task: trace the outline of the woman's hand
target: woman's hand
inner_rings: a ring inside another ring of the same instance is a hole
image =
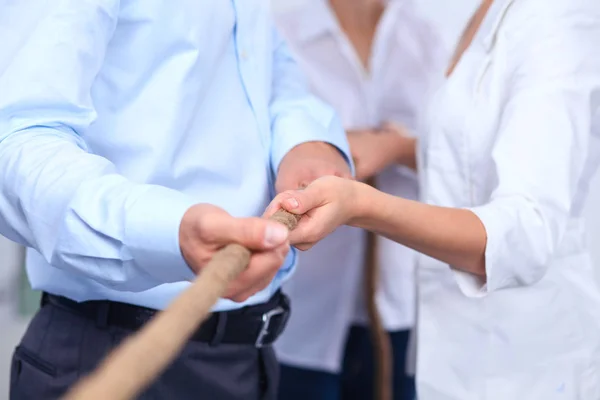
[[[485,252],[487,241],[487,233],[484,225],[477,215],[470,210],[434,206],[390,195],[379,191],[372,187],[360,182],[334,177],[324,177],[316,180],[304,190],[283,192],[276,197],[266,211],[266,216],[270,216],[278,210],[283,209],[295,214],[303,215],[296,229],[289,234],[289,243],[301,250],[306,250],[328,235],[341,225],[349,225],[364,229],[386,237],[396,242],[448,264],[457,269],[482,277],[486,276]]]
[[[362,181],[372,177],[391,165],[396,164],[411,164],[408,159],[407,154],[414,154],[415,140],[406,135],[404,129],[395,124],[387,123],[379,130],[354,130],[346,132],[355,164],[356,174],[356,179]]]
[[[287,191],[280,194],[272,201],[265,213],[266,218],[272,215],[279,209],[283,209],[295,214],[304,215],[295,230],[291,232],[289,237],[290,243],[300,250],[308,250],[319,241],[334,231],[338,227],[350,222],[358,210],[358,198],[360,187],[365,185],[351,180],[330,176],[317,179],[303,190]]]
[[[416,160],[416,155],[417,139],[411,135],[409,131],[404,126],[391,122],[386,122],[381,129],[384,132],[398,136],[397,142],[398,141],[396,157],[395,161],[397,164],[405,166],[415,170],[417,169]]]
[[[374,130],[353,130],[347,132],[347,136],[353,158],[355,164],[356,178],[358,180],[363,181],[376,175],[390,165],[394,163],[396,156],[396,137],[391,133],[385,133]]]

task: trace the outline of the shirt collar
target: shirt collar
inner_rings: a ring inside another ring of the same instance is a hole
[[[329,5],[328,0],[310,0],[306,6],[296,12],[298,12],[296,17],[298,22],[297,29],[297,37],[300,42],[303,43],[309,42],[325,34],[335,32],[337,29],[337,25],[334,14]]]
[[[498,31],[507,12],[514,0],[495,0],[492,4],[480,28],[482,43],[486,52],[489,52],[493,47]]]

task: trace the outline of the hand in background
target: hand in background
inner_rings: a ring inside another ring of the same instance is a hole
[[[277,178],[275,186],[278,193],[288,190],[292,190],[305,187],[316,179],[325,176],[334,176],[347,178],[351,178],[351,173],[350,168],[346,160],[342,154],[336,147],[324,142],[307,142],[299,145],[293,148],[283,159],[279,167]]]
[[[399,164],[411,166],[414,162],[414,151],[416,140],[408,136],[404,128],[396,124],[386,123],[381,129],[353,130],[346,132],[355,164],[357,180],[363,181],[376,175],[388,167],[395,164]],[[408,153],[413,153],[413,163],[410,163]]]
[[[288,233],[287,228],[276,222],[260,218],[235,218],[219,207],[207,204],[199,204],[190,208],[183,217],[180,227],[179,240],[182,254],[188,265],[195,273],[199,273],[217,251],[226,245],[232,243],[237,243],[254,250],[248,267],[229,287],[225,297],[234,301],[242,302],[268,286],[284,262],[289,250]]]
[[[416,162],[416,152],[417,140],[404,126],[391,122],[387,122],[382,125],[381,129],[382,131],[395,134],[400,137],[401,143],[399,147],[396,162],[397,164],[405,166],[415,170],[417,169]]]

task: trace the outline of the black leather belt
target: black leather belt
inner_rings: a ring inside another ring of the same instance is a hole
[[[279,291],[268,302],[230,311],[212,313],[209,317],[192,336],[191,340],[207,343],[215,346],[221,343],[226,344],[246,344],[261,347],[271,345],[283,331],[290,315],[289,298]],[[139,329],[159,311],[129,304],[110,301],[90,301],[79,303],[64,297],[43,293],[42,298],[42,306],[51,304],[96,321],[99,326],[113,326],[128,330],[135,331]]]

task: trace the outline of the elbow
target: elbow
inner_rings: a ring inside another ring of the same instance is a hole
[[[472,257],[472,259],[468,261],[464,264],[463,270],[472,274],[482,279],[487,279],[486,260],[484,250],[479,255]]]
[[[498,250],[490,252],[489,257],[486,253],[486,277],[489,291],[514,288],[521,288],[533,286],[543,279],[547,273],[549,265],[557,247],[556,241],[552,239],[552,231],[545,222],[540,220],[539,225],[530,225],[516,226],[514,234],[508,233],[501,244],[497,244]]]
[[[486,230],[487,240],[481,259],[473,265],[474,271],[484,272],[478,276],[485,278],[485,288],[487,292],[528,287],[535,285],[546,276],[549,265],[556,252],[566,226],[568,218],[568,212],[541,206],[539,202],[532,201],[523,197],[515,197],[496,200],[486,205],[472,210],[480,217]]]
[[[456,281],[464,296],[476,298],[484,297],[492,293],[512,289],[520,289],[533,286],[545,277],[552,251],[550,247],[541,247],[536,243],[533,247],[531,243],[520,242],[515,247],[512,238],[506,237],[497,242],[489,242],[480,258],[463,264],[464,268],[457,268],[453,269]]]

